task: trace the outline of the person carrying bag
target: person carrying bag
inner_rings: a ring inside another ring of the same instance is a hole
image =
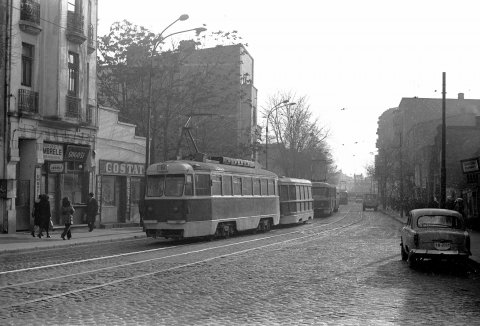
[[[61,215],[65,227],[61,235],[61,239],[65,240],[66,235],[69,241],[72,237],[71,232],[71,226],[73,223],[73,215],[75,211],[68,197],[64,197],[62,200]]]

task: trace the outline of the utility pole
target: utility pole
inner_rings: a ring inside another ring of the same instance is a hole
[[[446,74],[444,71],[442,74],[442,133],[441,156],[441,187],[440,204],[440,208],[445,208],[446,200]]]

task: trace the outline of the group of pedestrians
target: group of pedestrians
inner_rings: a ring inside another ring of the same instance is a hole
[[[49,198],[47,194],[41,194],[35,202],[32,214],[34,221],[34,225],[31,233],[34,238],[36,230],[38,230],[38,238],[43,237],[43,231],[46,231],[46,238],[51,238],[49,234],[49,229],[54,227],[51,218],[51,212]],[[64,197],[62,200],[61,210],[60,212],[62,221],[64,225],[64,229],[61,236],[64,241],[66,236],[69,241],[72,238],[71,227],[73,223],[73,217],[75,210],[68,197]],[[90,193],[86,208],[85,215],[90,232],[93,231],[96,216],[98,212],[98,203],[93,193]]]

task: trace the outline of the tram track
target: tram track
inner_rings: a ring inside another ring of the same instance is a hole
[[[87,263],[113,260],[142,255],[151,255],[184,248],[192,244],[187,244],[133,252],[43,266],[2,272],[0,274],[0,298],[8,298],[8,293],[16,289],[20,290],[20,294],[27,289],[27,297],[16,296],[16,303],[11,301],[7,303],[0,299],[0,307],[4,308],[27,305],[31,303],[39,302],[81,293],[163,273],[180,270],[192,266],[202,264],[222,258],[237,256],[257,250],[269,249],[274,250],[280,246],[289,245],[296,242],[299,244],[327,236],[334,232],[343,232],[360,223],[364,217],[363,213],[359,212],[360,217],[347,223],[332,228],[329,227],[345,220],[351,213],[350,209],[342,217],[331,222],[297,230],[275,234],[270,234],[264,237],[229,243],[177,253],[168,254],[160,257],[143,258],[127,262],[117,263],[104,267],[84,270],[73,272],[65,271],[65,267],[73,267]],[[24,278],[26,273],[39,271],[43,269],[52,269],[57,276],[32,280],[19,283],[8,283],[9,276],[16,276],[15,279]],[[72,289],[70,279],[77,279],[86,277],[80,284],[95,284]],[[45,294],[45,290],[53,282],[62,280],[59,285],[57,282],[52,293]],[[205,258],[192,260],[191,255],[199,256],[207,254],[212,255]],[[93,280],[88,278],[89,275],[96,275]],[[40,289],[36,294],[34,289]]]

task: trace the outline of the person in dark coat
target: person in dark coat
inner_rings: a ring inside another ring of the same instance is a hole
[[[96,199],[94,197],[94,193],[90,192],[92,193],[89,193],[89,197],[86,208],[86,219],[89,229],[89,233],[93,230],[95,223],[96,216],[98,213],[98,203]]]
[[[34,238],[35,236],[35,232],[37,229],[40,234],[40,222],[38,206],[39,203],[42,195],[39,195],[37,200],[35,200],[34,204],[34,208],[32,214],[33,219],[34,217],[32,232],[31,230],[31,234]]]
[[[64,197],[62,200],[61,215],[61,217],[65,226],[65,227],[61,235],[61,239],[65,240],[65,236],[67,236],[68,240],[70,240],[72,236],[71,231],[71,226],[73,223],[73,215],[75,211],[68,197]]]
[[[44,194],[40,195],[40,200],[37,207],[38,208],[38,212],[39,226],[40,228],[38,236],[40,239],[43,235],[42,231],[45,230],[48,239],[49,237],[50,239],[49,230],[50,225],[51,213],[49,199],[48,195]]]

